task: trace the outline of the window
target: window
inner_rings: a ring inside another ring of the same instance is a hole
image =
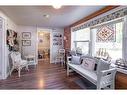
[[[115,59],[122,58],[122,49],[123,35],[122,30],[123,26],[123,22],[117,22],[117,23],[105,25],[92,29],[93,38],[92,42],[93,40],[93,46],[91,47],[94,47],[93,54],[95,56],[96,56],[98,51],[105,52],[107,52],[111,58],[115,60]],[[107,32],[104,32],[105,31]]]
[[[127,54],[126,51],[127,51],[126,47],[127,43],[126,44],[127,37],[126,35],[127,33],[125,29],[126,28],[123,28],[125,20],[124,19],[120,19],[118,20],[117,20],[104,24],[99,25],[93,28],[94,27],[91,27],[83,29],[78,30],[74,32],[72,32],[72,42],[71,49],[81,48],[83,53],[85,54],[89,54],[93,56],[97,56],[97,54],[100,54],[101,51],[102,56],[108,55],[113,60],[115,60],[119,58],[123,58],[127,60],[126,58]]]
[[[90,35],[90,28],[84,28],[86,29],[77,30],[79,31],[72,32],[72,44],[71,49],[81,48],[82,50],[83,55],[84,54],[88,54],[89,53],[89,49]]]

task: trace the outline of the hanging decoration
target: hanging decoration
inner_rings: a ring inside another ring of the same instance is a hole
[[[9,47],[9,51],[17,50],[18,48],[17,34],[16,32],[10,29],[8,29],[7,32],[7,44]]]
[[[62,37],[63,37],[61,33],[54,33],[53,36],[53,45],[60,45],[58,46],[62,45]]]
[[[115,25],[111,24],[113,25],[106,25],[99,28],[96,34],[96,42],[115,42],[116,40],[116,34],[115,29]]]

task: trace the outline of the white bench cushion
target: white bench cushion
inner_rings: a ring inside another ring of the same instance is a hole
[[[84,77],[91,82],[96,85],[97,83],[97,76],[95,71],[85,70],[87,69],[82,68],[82,66],[81,65],[77,65],[69,63],[68,62],[69,67],[75,71],[79,74]]]

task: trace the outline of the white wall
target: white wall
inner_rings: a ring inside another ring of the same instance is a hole
[[[4,19],[0,18],[0,80],[2,77],[2,69],[3,57],[3,51],[2,53],[3,49],[3,40],[2,42],[3,32],[2,34],[3,30],[3,20]]]
[[[20,41],[19,39],[20,47],[21,47],[20,50],[23,56],[32,55],[38,56],[36,55],[36,51],[37,47],[36,48],[37,44],[37,28],[36,27],[28,26],[23,26],[19,25],[18,28],[18,33],[20,36],[19,35]],[[25,32],[30,32],[31,34],[31,38],[27,40],[31,40],[31,46],[22,46],[22,39],[23,41],[22,37],[22,33]],[[35,60],[36,62],[37,64],[37,60]]]
[[[5,79],[7,77],[9,72],[8,73],[9,65],[8,56],[9,52],[6,44],[6,31],[7,29],[11,29],[15,31],[17,31],[17,25],[7,16],[1,11],[0,12],[0,17],[4,19],[4,27],[2,28],[4,28],[2,36],[0,39],[2,39],[2,43],[3,41],[2,45],[3,49],[2,50],[3,52],[1,57],[3,57],[2,60],[4,60],[0,63],[0,67],[2,68],[0,68],[2,71],[2,79]]]

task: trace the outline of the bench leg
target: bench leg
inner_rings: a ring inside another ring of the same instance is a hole
[[[21,69],[22,68],[18,68],[18,75],[20,78]]]
[[[67,64],[67,76],[69,76],[69,66]]]
[[[98,84],[97,86],[97,90],[101,90],[100,86]]]
[[[110,89],[115,89],[115,87],[114,80],[113,82],[110,86]]]

